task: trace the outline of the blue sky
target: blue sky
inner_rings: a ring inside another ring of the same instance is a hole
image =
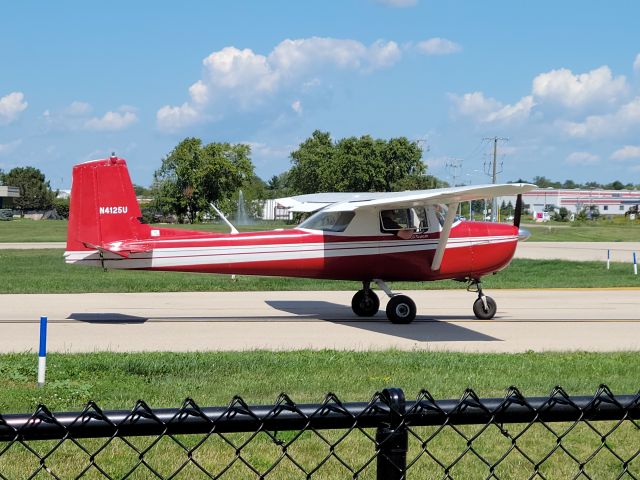
[[[489,179],[481,172],[491,150],[484,137],[508,137],[499,146],[504,181],[543,175],[556,180],[640,182],[640,3],[632,0],[612,2],[556,1],[531,2],[392,0],[296,1],[239,1],[229,2],[11,2],[4,5],[0,33],[0,169],[31,165],[43,170],[55,188],[69,188],[71,165],[115,152],[128,160],[134,182],[147,186],[164,156],[185,136],[199,136],[205,141],[249,142],[257,173],[264,179],[290,168],[289,153],[316,129],[329,130],[334,138],[366,134],[384,138],[403,135],[429,146],[423,155],[430,172],[451,181],[445,165],[454,159],[463,161],[458,182],[484,183]]]

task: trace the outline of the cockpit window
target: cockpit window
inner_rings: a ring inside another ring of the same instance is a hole
[[[389,210],[382,210],[380,213],[380,225],[382,233],[389,233],[407,229],[413,229],[417,234],[428,230],[429,226],[426,212],[424,207],[413,207],[411,208],[405,208]]]
[[[392,210],[384,210],[380,211],[381,227],[382,232],[394,232],[412,227],[411,219],[409,216],[409,209],[394,209]]]
[[[355,216],[355,212],[351,211],[344,212],[336,211],[327,212],[323,211],[319,211],[300,224],[299,228],[336,232],[343,232]]]

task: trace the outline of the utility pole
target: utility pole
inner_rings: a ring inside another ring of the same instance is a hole
[[[461,175],[463,161],[462,159],[450,158],[445,165],[445,168],[449,174],[452,179],[452,186],[455,187],[457,178]],[[459,215],[463,214],[462,213],[462,202],[460,202],[459,207]]]
[[[456,179],[460,176],[462,168],[463,161],[461,159],[451,158],[445,163],[445,168],[452,179],[453,184],[452,185],[454,188],[456,185]]]
[[[498,171],[497,158],[497,147],[499,141],[508,141],[508,138],[499,137],[495,136],[496,137],[486,137],[482,140],[493,141],[493,160],[488,169],[485,161],[485,173],[492,177],[492,184],[497,184],[497,175],[502,172],[502,161]],[[492,203],[491,217],[491,221],[495,222],[497,218],[497,199],[498,198],[494,197]]]

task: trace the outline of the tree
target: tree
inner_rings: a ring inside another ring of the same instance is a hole
[[[543,176],[537,176],[533,178],[533,183],[537,185],[540,188],[561,188],[561,186],[560,182],[554,182],[550,180]]]
[[[567,208],[563,207],[560,207],[558,211],[553,213],[551,219],[555,221],[562,222],[568,222],[570,217],[570,214]]]
[[[604,188],[610,190],[622,190],[626,187],[623,183],[618,180],[617,180],[609,184],[605,185],[604,184]]]
[[[209,211],[211,202],[229,212],[232,204],[231,198],[253,174],[254,167],[250,159],[250,146],[243,144],[215,143],[204,145],[200,138],[186,138],[176,146],[168,156],[163,159],[161,167],[155,172],[153,189],[157,207],[164,213],[175,214],[181,223],[186,219],[191,223],[201,219],[205,212]]]
[[[288,173],[287,185],[293,193],[302,194],[331,191],[347,192],[352,191],[384,191],[401,190],[419,185],[425,187],[437,184],[437,179],[425,177],[426,167],[421,160],[422,152],[417,142],[411,142],[406,137],[395,138],[388,140],[374,139],[370,136],[350,137],[334,142],[329,133],[317,130],[291,154],[292,166]]]
[[[51,209],[57,192],[52,191],[50,187],[50,182],[46,180],[45,176],[39,169],[32,167],[17,167],[4,174],[2,180],[7,185],[18,187],[20,191],[20,197],[14,199],[13,204],[16,209],[23,210],[44,210]]]

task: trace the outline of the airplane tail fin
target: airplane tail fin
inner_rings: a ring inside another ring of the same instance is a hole
[[[125,160],[114,156],[107,159],[97,160],[75,165],[73,169],[72,186],[66,251],[93,250],[110,242],[126,240],[135,240],[149,238],[150,226],[141,223],[142,215],[134,191]]]

